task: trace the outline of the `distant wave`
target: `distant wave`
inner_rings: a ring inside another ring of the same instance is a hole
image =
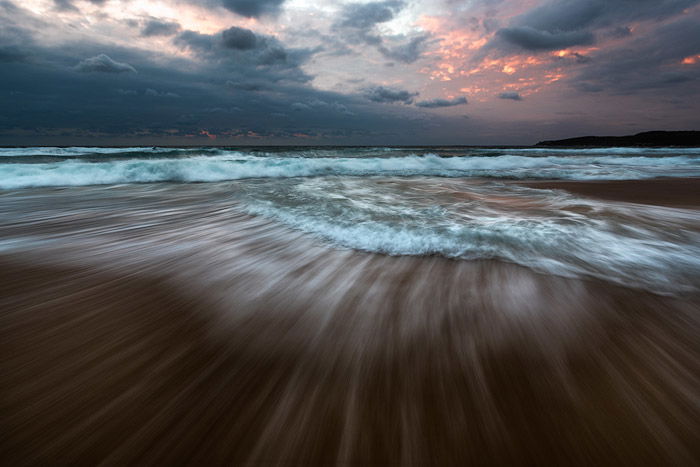
[[[158,148],[142,147],[18,147],[16,148],[0,148],[0,157],[50,156],[65,157],[71,157],[103,155],[107,156],[111,155],[130,154],[136,155],[143,154],[164,154],[177,152],[182,154],[193,153],[197,154],[208,153],[218,153],[221,151],[217,148],[178,148],[162,147]]]
[[[491,177],[517,179],[556,179],[589,180],[639,179],[658,177],[677,177],[700,176],[700,155],[657,156],[581,155],[574,156],[548,155],[533,157],[525,155],[510,155],[443,157],[435,154],[376,157],[293,157],[268,154],[263,156],[240,152],[209,155],[198,152],[184,157],[129,158],[103,161],[75,159],[46,162],[13,161],[0,164],[0,188],[7,189],[47,186],[70,186],[160,182],[210,182],[252,178],[278,178],[324,176],[428,176],[451,177]]]
[[[393,153],[418,154],[434,153],[443,156],[508,155],[525,155],[529,157],[541,155],[583,156],[588,155],[700,155],[700,148],[655,147],[651,148],[635,147],[583,148],[507,147],[463,147],[457,146],[435,147],[322,147],[272,147],[268,146],[235,148],[219,147],[149,147],[136,146],[132,147],[16,147],[0,148],[0,157],[35,157],[42,156],[65,157],[79,157],[92,156],[97,157],[122,156],[143,157],[181,155],[232,155],[241,154],[288,157],[354,157],[389,156]]]

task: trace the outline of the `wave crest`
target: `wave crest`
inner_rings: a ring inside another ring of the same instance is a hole
[[[561,179],[584,180],[640,179],[664,176],[700,176],[700,158],[696,155],[684,155],[659,157],[585,156],[568,157],[551,155],[534,157],[521,155],[442,157],[436,154],[412,155],[393,157],[283,157],[271,155],[263,156],[240,152],[228,152],[224,154],[191,156],[176,158],[121,159],[101,162],[72,159],[57,162],[19,163],[0,163],[0,188],[8,189],[45,186],[68,186],[160,182],[210,182],[252,178],[281,178],[335,175],[340,176],[426,176],[453,177],[492,177],[516,179]]]

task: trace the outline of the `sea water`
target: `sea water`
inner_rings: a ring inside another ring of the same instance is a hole
[[[458,260],[493,259],[524,265],[540,272],[572,277],[594,277],[615,283],[669,294],[697,291],[700,285],[700,214],[697,210],[588,199],[559,190],[536,189],[518,185],[513,180],[637,180],[661,177],[700,177],[700,148],[663,148],[653,149],[619,148],[572,149],[502,148],[101,148],[0,148],[0,212],[6,225],[26,215],[29,200],[40,188],[41,216],[61,215],[68,219],[89,213],[92,205],[113,201],[114,210],[125,214],[136,210],[145,213],[143,219],[162,219],[166,214],[188,215],[195,219],[203,207],[215,203],[225,210],[229,206],[306,233],[332,248],[352,249],[389,255],[438,255]],[[219,231],[226,223],[226,216],[201,220],[200,232]],[[62,198],[76,194],[64,207],[51,204],[61,193]],[[5,250],[22,241],[5,235],[3,242]],[[177,189],[186,182],[189,190]]]

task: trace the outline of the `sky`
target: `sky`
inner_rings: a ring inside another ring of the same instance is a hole
[[[541,140],[588,135],[622,135],[651,130],[700,130],[700,0],[395,0],[377,1],[277,0],[0,0],[0,145],[458,145],[529,145]]]

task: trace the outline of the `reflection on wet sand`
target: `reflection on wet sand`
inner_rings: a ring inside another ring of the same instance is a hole
[[[191,463],[284,465],[353,464],[362,465],[567,464],[598,465],[602,463],[691,465],[699,460],[699,296],[662,297],[593,280],[575,280],[538,274],[519,266],[492,261],[454,261],[436,257],[392,257],[334,249],[269,221],[245,215],[230,199],[202,204],[196,187],[182,187],[177,201],[159,195],[158,189],[38,190],[3,197],[7,216],[1,233],[0,278],[1,459],[10,464],[89,463]],[[185,199],[197,206],[197,212],[181,209]]]

